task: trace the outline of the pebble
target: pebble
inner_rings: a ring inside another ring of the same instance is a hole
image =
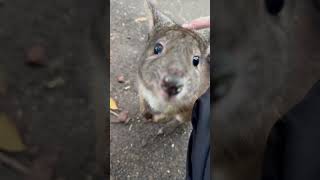
[[[66,82],[65,81],[62,77],[58,77],[53,80],[48,82],[47,84],[47,88],[51,89],[62,85]]]
[[[123,75],[119,75],[117,78],[117,81],[120,83],[124,83],[125,81],[125,79]]]
[[[128,90],[132,87],[131,86],[128,86],[124,87],[124,90]]]
[[[36,66],[40,65],[44,65],[44,62],[47,58],[46,50],[43,46],[39,45],[35,45],[30,48],[27,49],[26,54],[26,63],[29,65]]]
[[[125,111],[121,111],[119,114],[118,119],[120,122],[128,123],[129,121],[129,120],[128,116],[129,112],[124,110]]]
[[[147,141],[144,139],[143,138],[141,143],[143,147],[144,146],[147,144]]]

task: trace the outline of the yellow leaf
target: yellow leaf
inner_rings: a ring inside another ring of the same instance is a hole
[[[5,114],[0,112],[0,149],[3,150],[11,152],[18,152],[22,151],[26,149],[26,146],[23,144],[20,136],[19,133],[16,128],[8,118]]]
[[[116,101],[112,98],[110,98],[110,109],[115,110],[119,109],[118,108]]]

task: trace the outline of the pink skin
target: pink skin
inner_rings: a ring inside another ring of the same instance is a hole
[[[168,101],[169,99],[169,94],[168,96],[167,92],[164,91],[161,86],[163,77],[164,77],[164,74],[161,74],[161,79],[160,77],[161,81],[158,86],[155,87],[158,87],[158,92],[160,96],[161,97]]]
[[[190,29],[199,30],[199,29],[210,28],[210,16],[206,17],[204,17],[192,20],[191,22],[186,23],[182,25],[182,27]]]
[[[163,98],[163,100],[168,101],[172,101],[176,100],[176,96],[174,96],[170,97],[166,91],[162,89],[161,85],[162,85],[163,82],[162,81],[163,77],[164,79],[164,74],[159,75],[161,76],[160,80],[161,79],[159,83],[154,83],[155,91],[159,96]]]

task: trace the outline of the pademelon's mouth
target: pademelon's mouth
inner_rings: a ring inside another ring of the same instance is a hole
[[[225,73],[227,74],[213,75],[213,103],[215,104],[223,100],[224,97],[227,96],[231,89],[234,82],[235,77],[233,73]]]

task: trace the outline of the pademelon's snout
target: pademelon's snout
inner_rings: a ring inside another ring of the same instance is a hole
[[[169,97],[169,98],[177,95],[181,92],[183,87],[183,83],[181,81],[181,77],[172,75],[166,75],[168,76],[164,76],[160,83],[160,86],[162,90],[165,94],[163,94]]]

